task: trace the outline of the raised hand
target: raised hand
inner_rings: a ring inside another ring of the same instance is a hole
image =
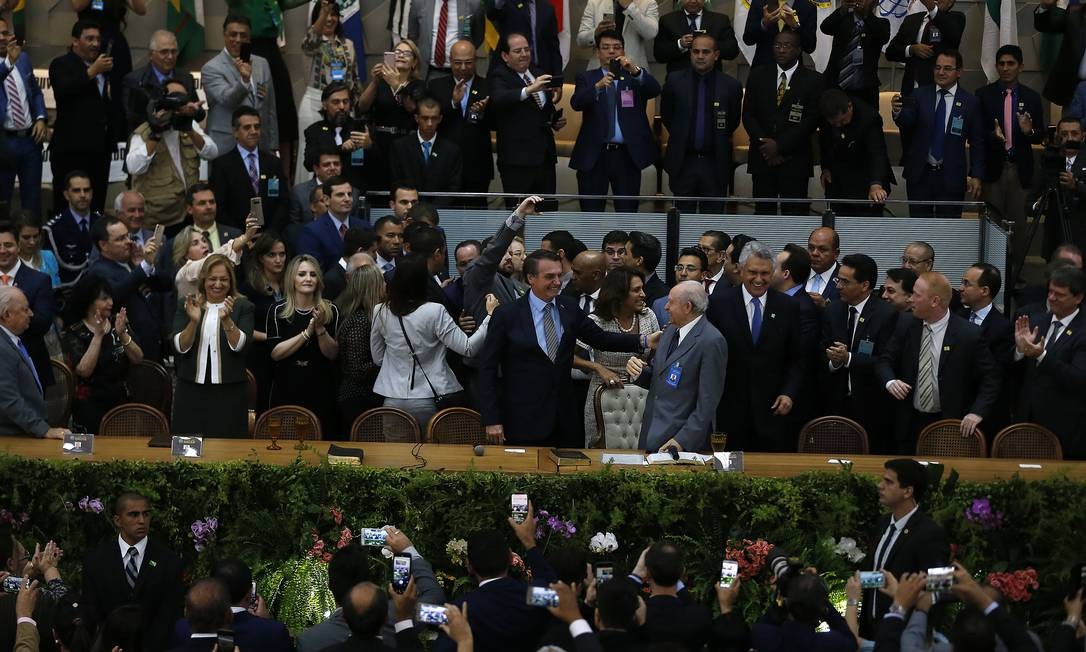
[[[219,311],[219,317],[220,321],[225,327],[229,321],[230,322],[235,303],[235,298],[229,294],[225,299],[222,306]]]
[[[127,328],[127,313],[126,308],[122,307],[118,312],[114,320],[114,330],[117,334],[119,336],[126,332]]]
[[[198,322],[202,317],[204,304],[204,300],[202,296],[198,298],[196,294],[190,294],[186,297],[184,306],[186,314],[192,322]]]

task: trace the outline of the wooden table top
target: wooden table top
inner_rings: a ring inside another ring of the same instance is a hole
[[[515,474],[560,472],[547,454],[548,448],[486,445],[484,455],[476,457],[471,446],[426,444],[418,452],[427,462],[425,470],[463,471],[471,468],[482,471],[496,471]],[[169,448],[150,448],[143,438],[96,438],[94,455],[76,456],[63,454],[60,440],[43,440],[0,436],[0,452],[38,459],[80,459],[97,462],[118,460],[170,462],[173,458]],[[1011,478],[1016,473],[1028,480],[1043,479],[1059,473],[1075,479],[1086,479],[1086,462],[976,458],[922,458],[921,461],[938,462],[957,470],[962,480],[983,481]],[[888,457],[868,455],[837,456],[814,454],[782,454],[748,453],[745,457],[745,474],[763,477],[789,477],[812,471],[833,471],[838,469],[842,458],[851,461],[853,473],[879,476]],[[319,464],[327,454],[329,442],[311,442],[299,451],[292,441],[280,441],[281,451],[267,450],[268,440],[236,439],[205,439],[203,457],[187,460],[198,462],[252,461],[265,464],[288,465],[298,459],[311,464]],[[339,442],[344,446],[363,449],[365,454],[362,466],[380,468],[404,468],[417,463],[411,452],[414,445],[399,443],[359,443]],[[594,449],[583,451],[592,462],[586,466],[562,466],[561,474],[596,471],[602,468],[601,457],[603,453],[630,454],[638,451],[622,450],[605,451]],[[668,466],[633,466],[617,465],[615,469],[627,469],[645,472],[706,472],[712,467]]]

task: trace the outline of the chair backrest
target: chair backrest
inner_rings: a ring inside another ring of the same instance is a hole
[[[419,425],[414,417],[405,411],[396,408],[386,407],[378,407],[367,411],[359,416],[352,425],[350,436],[350,442],[387,442],[416,443],[421,441],[421,435]]]
[[[851,454],[869,454],[869,442],[867,433],[859,423],[841,416],[825,416],[810,420],[802,429],[798,439],[797,452],[802,453]]]
[[[167,419],[161,411],[148,405],[133,403],[126,403],[113,408],[104,415],[99,425],[97,435],[107,437],[128,437],[170,439],[170,431]]]
[[[55,381],[53,385],[47,386],[44,393],[44,398],[46,406],[46,420],[49,426],[61,428],[70,426],[70,421],[75,382],[74,375],[71,369],[62,361],[50,359],[50,365],[52,369]]]
[[[485,436],[480,414],[468,408],[458,407],[442,409],[432,417],[428,426],[425,439],[426,443],[445,444],[461,444],[476,445],[484,442]]]
[[[1052,432],[1039,424],[1027,423],[1021,423],[1008,426],[999,432],[994,439],[991,452],[992,458],[1046,459],[1063,460],[1062,447],[1058,437]]]
[[[129,402],[148,405],[167,415],[170,414],[172,399],[172,381],[169,374],[163,366],[153,361],[143,360],[138,364],[132,365],[129,370],[126,382],[129,398]]]
[[[316,415],[311,411],[303,407],[294,405],[288,405],[272,408],[261,414],[255,425],[252,436],[255,439],[275,439],[309,441],[322,439],[322,434],[320,422]]]
[[[923,429],[919,435],[916,452],[917,455],[984,458],[987,454],[986,439],[978,427],[970,437],[963,437],[960,432],[961,419],[942,419],[931,424]]]
[[[643,412],[648,394],[648,390],[629,383],[620,388],[609,388],[602,384],[596,389],[593,399],[595,410],[597,429],[597,438],[594,447],[613,449],[634,449],[638,448]]]

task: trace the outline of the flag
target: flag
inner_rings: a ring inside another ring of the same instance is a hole
[[[745,29],[746,22],[750,7],[750,0],[735,0],[735,6],[733,23],[736,29]],[[753,60],[756,48],[755,46],[745,44],[740,34],[738,41],[739,47],[748,64]]]
[[[339,10],[343,36],[353,43],[356,59],[359,81],[365,81],[368,77],[366,63],[366,52],[364,46],[362,19],[360,8],[360,0],[333,0]],[[309,4],[309,14],[311,17],[319,0],[311,0]]]
[[[886,18],[890,24],[890,40],[892,40],[898,31],[903,20],[906,15],[919,12],[925,10],[923,4],[916,0],[880,0],[876,10],[879,17]],[[884,52],[887,45],[883,45]]]
[[[17,40],[21,41],[25,40],[25,34],[26,0],[17,0],[12,11],[12,19],[13,23],[12,27]]]
[[[999,47],[1009,44],[1018,45],[1018,38],[1016,5],[1015,0],[987,0],[984,4],[985,8],[981,60],[981,64],[989,82],[995,81],[998,76],[996,66],[996,53]]]
[[[1047,73],[1051,72],[1051,69],[1055,62],[1062,44],[1063,34],[1042,33],[1039,49],[1039,61],[1041,70]],[[1061,8],[1066,9],[1073,5],[1078,4],[1077,0],[1073,2],[1068,2],[1068,0],[1058,0],[1057,6]]]
[[[570,40],[569,0],[549,0],[555,12],[557,25],[559,30],[558,37],[560,49],[562,56],[562,69],[568,64],[570,56]]]
[[[203,0],[167,0],[167,29],[173,32],[176,36],[178,47],[177,63],[181,64],[185,62],[198,60],[204,48],[204,27],[205,21]]]
[[[812,55],[816,70],[821,73],[825,71],[832,48],[833,36],[825,34],[820,29],[816,29],[817,37],[816,48]],[[827,16],[833,13],[836,7],[836,0],[811,0],[817,11],[817,25],[820,26]]]
[[[485,29],[484,42],[486,46],[491,52],[495,52],[498,50],[500,35],[495,25],[487,18],[485,21]]]

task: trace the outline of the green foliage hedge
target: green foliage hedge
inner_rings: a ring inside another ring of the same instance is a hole
[[[855,566],[833,550],[831,538],[851,537],[870,555],[869,534],[880,513],[875,477],[852,474],[848,468],[782,479],[695,472],[642,473],[609,469],[583,474],[515,476],[489,472],[409,471],[305,464],[274,466],[245,461],[226,463],[175,463],[47,461],[0,455],[0,509],[30,517],[18,536],[31,545],[53,538],[66,550],[61,572],[78,587],[80,559],[91,546],[112,535],[112,498],[124,490],[136,490],[152,498],[152,536],[167,538],[186,563],[186,580],[204,575],[213,559],[235,555],[247,561],[261,579],[261,593],[273,597],[282,617],[296,630],[327,609],[327,596],[320,596],[322,563],[306,556],[317,532],[333,550],[341,530],[328,514],[333,505],[343,511],[343,525],[353,529],[394,524],[405,531],[446,580],[451,594],[466,588],[465,571],[451,561],[445,545],[484,527],[506,528],[510,492],[527,491],[536,507],[577,525],[572,539],[552,536],[541,543],[548,547],[575,545],[587,549],[589,539],[598,531],[614,532],[620,549],[606,556],[622,571],[630,569],[644,545],[663,536],[682,542],[691,589],[708,600],[728,540],[765,539],[814,564],[836,590]],[[988,572],[1036,568],[1040,583],[1031,600],[1014,606],[1036,628],[1063,618],[1061,604],[1072,563],[1083,559],[1082,528],[1086,513],[1086,485],[1059,477],[1034,483],[1017,479],[982,484],[959,482],[952,473],[933,490],[924,507],[946,527],[959,559],[981,579]],[[1002,513],[1001,523],[990,530],[963,517],[965,510],[978,498],[988,499],[993,510]],[[760,614],[772,592],[764,581],[744,583],[746,613]],[[191,524],[208,516],[218,518],[217,537],[201,552],[195,551]],[[78,506],[84,496],[103,500],[105,512],[85,511]],[[389,562],[375,553],[374,568],[385,574]]]

